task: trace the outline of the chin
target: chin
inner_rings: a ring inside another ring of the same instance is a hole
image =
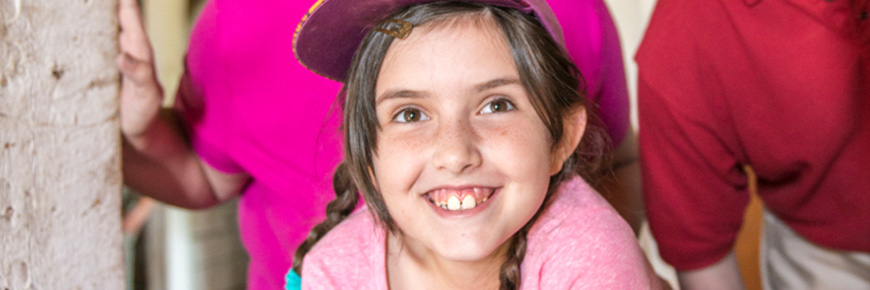
[[[463,262],[471,262],[480,261],[489,258],[500,249],[503,243],[501,243],[494,245],[491,243],[479,243],[471,241],[465,241],[457,243],[456,241],[449,243],[437,251],[439,255],[446,259]],[[461,246],[457,246],[457,244],[461,244]]]

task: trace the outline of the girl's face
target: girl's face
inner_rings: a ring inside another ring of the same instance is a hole
[[[554,156],[547,128],[534,109],[520,81],[518,71],[503,35],[492,21],[479,21],[460,19],[455,23],[437,26],[423,25],[415,28],[406,39],[393,41],[385,57],[376,85],[376,113],[381,128],[377,134],[377,150],[372,164],[377,186],[394,221],[404,234],[400,238],[405,249],[427,258],[442,258],[455,261],[480,261],[488,258],[502,262],[500,246],[529,221],[544,201],[550,176],[558,172],[564,159]]]

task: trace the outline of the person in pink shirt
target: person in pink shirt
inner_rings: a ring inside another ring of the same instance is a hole
[[[212,0],[206,3],[193,29],[174,112],[179,121],[158,117],[163,92],[155,78],[151,51],[134,1],[123,0],[120,6],[121,34],[119,67],[123,73],[122,106],[122,128],[124,139],[124,175],[126,184],[144,194],[170,204],[186,208],[204,208],[238,197],[241,238],[250,256],[248,289],[273,289],[282,287],[284,275],[291,266],[294,251],[317,222],[323,219],[326,204],[333,196],[331,175],[341,158],[339,129],[342,108],[333,101],[343,85],[309,72],[290,55],[294,28],[314,1],[271,0],[243,1]],[[618,37],[606,7],[601,0],[550,0],[550,4],[561,19],[572,19],[561,23],[562,33],[569,54],[584,76],[588,97],[595,103],[609,137],[618,148],[615,157],[616,175],[630,177],[622,180],[607,178],[595,187],[611,194],[607,198],[621,198],[614,203],[634,227],[639,224],[639,194],[631,189],[631,177],[636,175],[636,144],[628,120],[628,101]],[[184,138],[175,130],[176,122],[183,124]]]
[[[163,93],[154,75],[150,47],[144,33],[135,1],[123,0],[120,9],[122,54],[118,64],[124,74],[121,113],[124,142],[123,170],[126,184],[144,194],[170,204],[186,208],[205,208],[239,196],[238,216],[241,239],[250,257],[247,284],[249,289],[279,289],[292,260],[292,253],[320,217],[331,194],[331,176],[340,156],[340,141],[337,134],[341,110],[334,105],[334,97],[342,85],[309,72],[290,55],[294,25],[310,5],[304,1],[236,1],[214,0],[206,3],[193,30],[174,110],[190,141],[177,134],[175,122],[157,117]]]
[[[297,28],[294,50],[300,62],[314,72],[345,83],[344,118],[344,158],[334,177],[336,198],[327,205],[327,219],[315,227],[296,252],[293,272],[288,275],[288,289],[300,282],[293,273],[301,273],[302,289],[404,289],[424,287],[435,289],[469,288],[488,289],[544,288],[657,289],[660,285],[638,246],[630,227],[587,182],[599,182],[607,141],[583,89],[581,75],[564,48],[560,25],[544,0],[433,1],[421,0],[320,0]],[[361,195],[366,203],[357,209]]]

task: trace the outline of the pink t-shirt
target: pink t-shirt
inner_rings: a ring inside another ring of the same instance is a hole
[[[529,233],[526,256],[521,266],[522,276],[521,289],[659,289],[658,278],[647,263],[630,227],[607,202],[584,181],[578,177],[564,183],[548,209],[540,217]],[[302,289],[387,289],[386,262],[386,235],[384,229],[375,223],[368,209],[364,208],[354,213],[332,230],[317,243],[305,257],[302,278]]]
[[[240,198],[239,219],[242,241],[251,258],[248,279],[248,289],[279,289],[283,284],[283,277],[291,265],[293,253],[313,225],[322,220],[326,203],[334,197],[331,187],[331,175],[340,158],[340,137],[337,132],[341,113],[332,105],[341,85],[308,71],[295,60],[292,53],[292,36],[297,23],[315,1],[261,0],[240,1],[212,0],[205,5],[192,32],[184,76],[180,85],[177,109],[189,132],[193,148],[206,163],[223,172],[248,174],[253,178]],[[601,0],[550,0],[550,4],[561,21],[569,52],[586,78],[590,97],[600,105],[599,111],[615,144],[619,143],[628,128],[628,102],[619,43],[611,18]]]
[[[240,198],[238,216],[242,242],[250,256],[248,289],[280,289],[283,284],[283,276],[290,267],[293,253],[309,231],[323,216],[326,203],[334,197],[331,185],[331,176],[340,159],[340,108],[332,108],[341,84],[313,74],[297,63],[292,53],[292,37],[296,23],[304,14],[309,6],[308,1],[261,0],[245,1],[212,0],[204,7],[193,31],[186,61],[187,70],[179,89],[177,108],[189,130],[193,149],[206,163],[223,172],[232,173],[245,172],[253,178]]]

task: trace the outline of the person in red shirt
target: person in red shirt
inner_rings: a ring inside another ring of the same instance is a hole
[[[812,0],[675,1],[660,0],[636,57],[639,68],[640,153],[648,218],[662,257],[676,268],[683,289],[742,288],[742,283],[732,249],[749,199],[747,174],[741,169],[749,165],[758,175],[758,191],[765,207],[765,230],[762,246],[762,276],[766,287],[789,289],[865,289],[870,286],[870,108],[870,65],[868,61],[868,1]]]

